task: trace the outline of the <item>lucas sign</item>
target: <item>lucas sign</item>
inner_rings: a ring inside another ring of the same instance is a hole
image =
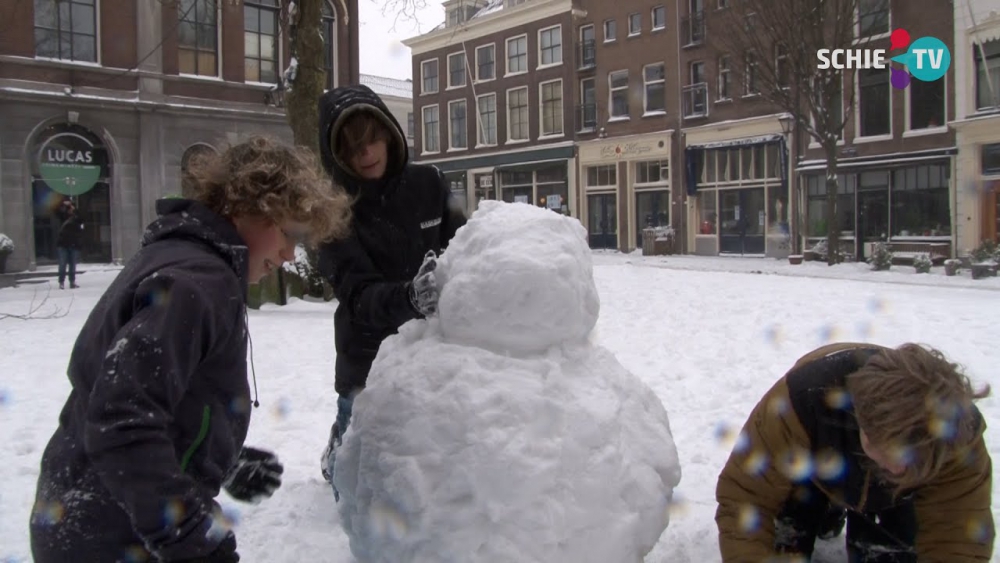
[[[85,193],[92,189],[101,177],[104,148],[95,147],[86,138],[74,133],[60,133],[49,138],[41,147],[38,154],[38,167],[41,178],[51,189],[63,195],[74,196]]]

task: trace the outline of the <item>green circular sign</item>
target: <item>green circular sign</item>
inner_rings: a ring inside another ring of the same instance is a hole
[[[84,136],[69,131],[51,136],[41,147],[38,154],[38,169],[40,178],[53,190],[66,196],[76,196],[90,191],[101,177],[102,164],[105,160],[104,149],[96,146]]]

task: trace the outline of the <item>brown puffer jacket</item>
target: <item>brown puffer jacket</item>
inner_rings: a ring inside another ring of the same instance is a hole
[[[748,417],[741,438],[720,475],[716,491],[718,506],[716,515],[722,559],[726,563],[753,563],[794,561],[775,554],[775,518],[786,503],[801,472],[803,455],[818,462],[832,444],[858,443],[856,424],[849,407],[844,408],[838,395],[845,397],[844,384],[846,375],[860,368],[881,347],[865,344],[843,343],[824,346],[805,356],[765,394]],[[916,551],[920,563],[965,563],[990,561],[993,549],[994,525],[991,509],[991,462],[982,434],[986,427],[980,415],[979,438],[947,464],[935,481],[913,492],[912,501],[917,520]],[[815,471],[810,480],[838,505],[860,512],[872,512],[893,504],[892,493],[879,485],[867,469],[860,447],[838,452],[847,462],[847,477],[827,482]]]

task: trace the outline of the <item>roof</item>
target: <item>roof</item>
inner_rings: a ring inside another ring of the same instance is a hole
[[[411,79],[400,79],[364,74],[360,74],[360,83],[367,86],[380,96],[391,96],[411,99],[413,94],[413,85]]]
[[[504,0],[487,0],[487,3],[471,16],[470,20],[483,17],[498,12],[504,8]],[[446,21],[443,21],[433,28],[431,32],[446,28]]]

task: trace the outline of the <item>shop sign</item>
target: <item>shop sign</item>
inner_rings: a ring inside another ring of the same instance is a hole
[[[620,143],[613,145],[608,145],[601,148],[599,156],[603,159],[630,159],[639,157],[654,150],[651,146],[643,143],[635,142],[628,142],[626,143]]]
[[[561,209],[562,203],[561,199],[561,195],[557,194],[551,194],[546,199],[546,207],[549,209]]]
[[[493,188],[493,174],[480,174],[476,176],[476,181],[479,189],[485,190]]]
[[[101,176],[104,149],[94,147],[90,141],[83,137],[74,133],[59,133],[48,139],[41,147],[38,154],[39,173],[42,180],[53,190],[63,195],[74,196],[85,193],[92,189]]]

